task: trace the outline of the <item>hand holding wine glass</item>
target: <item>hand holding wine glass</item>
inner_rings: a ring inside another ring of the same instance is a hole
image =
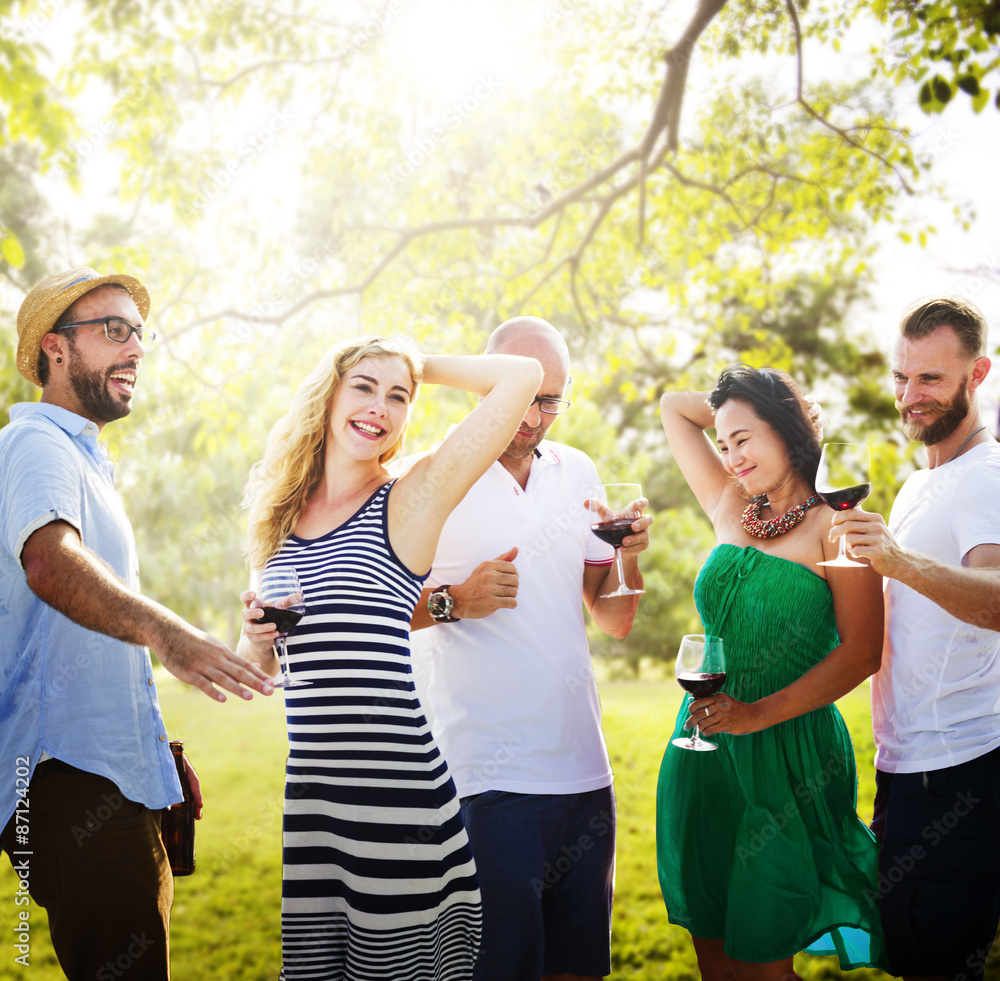
[[[628,588],[625,583],[621,554],[621,546],[624,539],[633,533],[632,524],[642,516],[642,493],[640,484],[626,483],[607,483],[594,493],[590,501],[590,508],[597,512],[600,520],[591,523],[591,530],[598,538],[614,547],[619,586],[617,590],[602,595],[602,598],[642,594],[645,590]]]
[[[695,698],[704,698],[718,693],[725,682],[726,674],[722,637],[710,635],[694,634],[683,636],[675,664],[675,676],[679,684]],[[696,723],[691,737],[679,737],[672,740],[673,745],[683,749],[698,751],[715,751],[718,745],[701,739],[699,727]]]
[[[871,476],[869,452],[867,445],[850,443],[826,443],[823,448],[816,476],[816,493],[827,505],[836,511],[841,511],[855,508],[868,497],[871,489]],[[840,536],[838,558],[817,563],[819,565],[841,567],[865,567],[865,563],[854,561],[847,557],[845,536]]]
[[[261,579],[260,596],[263,606],[264,614],[256,623],[273,623],[279,632],[275,646],[281,669],[281,676],[273,682],[275,687],[307,687],[311,682],[298,680],[291,676],[287,661],[286,637],[295,631],[296,626],[306,611],[303,591],[295,570],[288,567],[274,567],[264,571]]]

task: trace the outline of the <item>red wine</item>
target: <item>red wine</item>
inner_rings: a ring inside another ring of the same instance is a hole
[[[264,606],[265,615],[258,619],[257,623],[271,623],[275,624],[279,633],[289,634],[294,632],[295,625],[301,620],[303,613],[294,609],[288,609]]]
[[[635,519],[627,518],[592,524],[590,529],[598,538],[616,548],[620,547],[624,538],[632,533],[632,524]]]
[[[835,510],[845,510],[854,508],[869,496],[871,488],[871,483],[863,483],[851,487],[834,490],[817,490],[818,496],[830,507]]]
[[[717,693],[722,687],[726,678],[725,672],[703,673],[693,673],[677,674],[677,680],[682,687],[696,698],[708,697]]]

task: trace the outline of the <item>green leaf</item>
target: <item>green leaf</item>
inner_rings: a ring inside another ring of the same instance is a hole
[[[972,102],[973,110],[977,113],[981,112],[989,101],[989,91],[986,89],[980,89],[979,93],[973,97]]]
[[[919,91],[919,105],[926,110],[934,100],[934,95],[929,81],[925,81]]]
[[[951,85],[941,75],[937,75],[932,79],[931,83],[935,99],[942,104],[946,104],[951,100],[953,92]]]
[[[970,36],[967,40],[971,48],[978,53],[986,53],[989,49],[989,43],[979,34]]]
[[[25,260],[25,255],[21,244],[16,236],[12,233],[8,231],[7,235],[4,239],[0,240],[0,255],[12,266],[16,268],[23,267]]]
[[[968,74],[957,78],[957,84],[960,89],[972,96],[978,96],[980,92],[980,87],[978,79],[974,75]]]

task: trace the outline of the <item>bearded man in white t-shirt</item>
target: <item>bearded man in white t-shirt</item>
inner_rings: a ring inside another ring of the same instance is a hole
[[[992,365],[986,355],[987,325],[979,309],[962,299],[936,298],[917,303],[904,313],[892,365],[896,404],[907,436],[926,444],[929,467],[910,476],[895,500],[887,527],[879,515],[850,510],[836,515],[835,534],[846,533],[850,554],[867,559],[886,579],[886,639],[880,671],[872,678],[872,709],[878,786],[872,828],[882,841],[878,889],[869,898],[880,905],[892,973],[906,977],[981,978],[989,960],[1000,913],[1000,448],[980,415],[977,392]]]
[[[597,979],[610,972],[610,928],[614,862],[615,812],[611,768],[601,729],[598,696],[585,632],[583,605],[601,630],[618,639],[630,632],[640,596],[603,597],[618,586],[613,549],[589,531],[595,516],[583,504],[601,482],[593,463],[580,451],[544,438],[560,412],[568,408],[569,358],[566,342],[551,325],[534,317],[519,317],[501,324],[489,338],[486,351],[538,358],[544,372],[541,388],[509,446],[451,515],[443,529],[428,584],[412,618],[415,660],[421,665],[434,732],[454,779],[476,861],[483,901],[483,941],[474,977],[478,981],[536,981],[540,978]],[[637,557],[647,546],[651,515],[636,519],[621,548],[626,585],[641,590]]]

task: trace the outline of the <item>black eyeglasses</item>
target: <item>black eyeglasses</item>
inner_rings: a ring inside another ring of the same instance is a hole
[[[540,411],[550,414],[560,414],[571,406],[572,402],[568,400],[537,396],[532,401],[531,405],[539,404]]]
[[[141,344],[148,345],[156,339],[156,333],[149,328],[144,326],[137,327],[118,317],[109,316],[86,321],[61,325],[57,329],[65,329],[74,327],[103,324],[105,334],[109,340],[119,343],[126,343],[133,332]]]

